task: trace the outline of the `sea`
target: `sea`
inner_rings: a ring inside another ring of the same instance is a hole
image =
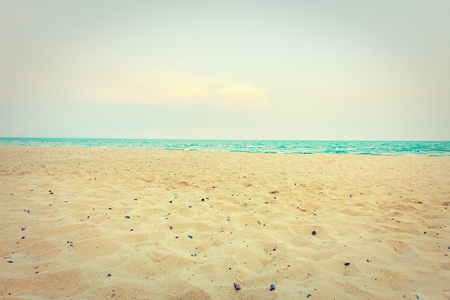
[[[147,149],[163,150],[192,151],[234,152],[257,153],[288,154],[340,154],[363,155],[396,156],[406,155],[411,156],[450,156],[450,141],[364,141],[300,140],[218,140],[196,139],[192,140],[186,139],[108,139],[86,138],[22,138],[2,137],[0,141],[0,145],[30,146],[39,147],[71,147],[104,148]]]

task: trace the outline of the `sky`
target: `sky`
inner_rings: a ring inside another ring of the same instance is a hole
[[[0,0],[0,137],[124,138],[350,140],[450,140],[450,0],[341,0],[296,0],[184,1],[66,0]]]

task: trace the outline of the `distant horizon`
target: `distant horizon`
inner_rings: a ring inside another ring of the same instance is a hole
[[[355,142],[359,141],[364,142],[450,142],[450,140],[399,140],[377,139],[369,139],[365,140],[361,139],[356,140],[354,139],[240,139],[218,138],[113,138],[91,137],[14,137],[4,136],[0,138],[1,139],[5,138],[30,139],[69,139],[104,140],[196,140],[205,141],[209,140],[214,141],[270,141],[332,141]]]

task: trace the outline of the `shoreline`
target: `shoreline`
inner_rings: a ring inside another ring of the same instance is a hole
[[[58,152],[57,148],[64,152],[76,152],[79,150],[94,151],[124,151],[137,152],[142,151],[142,153],[149,152],[174,153],[174,154],[178,153],[182,155],[182,153],[221,155],[246,155],[283,156],[328,157],[332,158],[341,157],[355,158],[359,157],[366,158],[402,158],[409,159],[407,158],[415,159],[413,158],[422,159],[437,159],[450,160],[450,156],[438,155],[433,155],[429,156],[423,155],[405,155],[407,154],[398,155],[362,154],[332,153],[295,153],[253,152],[225,151],[199,150],[189,150],[167,149],[128,148],[116,148],[94,147],[87,147],[75,146],[71,147],[63,146],[64,147],[56,146],[27,146],[5,145],[0,145],[0,154],[3,147],[8,148],[27,149],[28,147],[30,151],[40,149],[54,149]]]
[[[188,298],[248,298],[252,299],[305,298],[309,295],[319,298],[421,298],[448,299],[450,220],[447,208],[450,203],[450,157],[352,155],[348,154],[280,155],[253,153],[104,148],[0,146],[0,216],[2,232],[0,239],[2,296],[74,298],[105,297],[171,299]],[[238,291],[234,289],[234,282],[243,288]]]

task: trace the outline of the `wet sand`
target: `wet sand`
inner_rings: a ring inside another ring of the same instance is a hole
[[[0,146],[0,296],[10,299],[61,298],[105,299],[113,297],[133,299],[440,299],[450,299],[450,214],[450,157],[392,157],[337,155],[296,155],[73,148],[56,148]],[[234,283],[242,289],[235,290]]]

